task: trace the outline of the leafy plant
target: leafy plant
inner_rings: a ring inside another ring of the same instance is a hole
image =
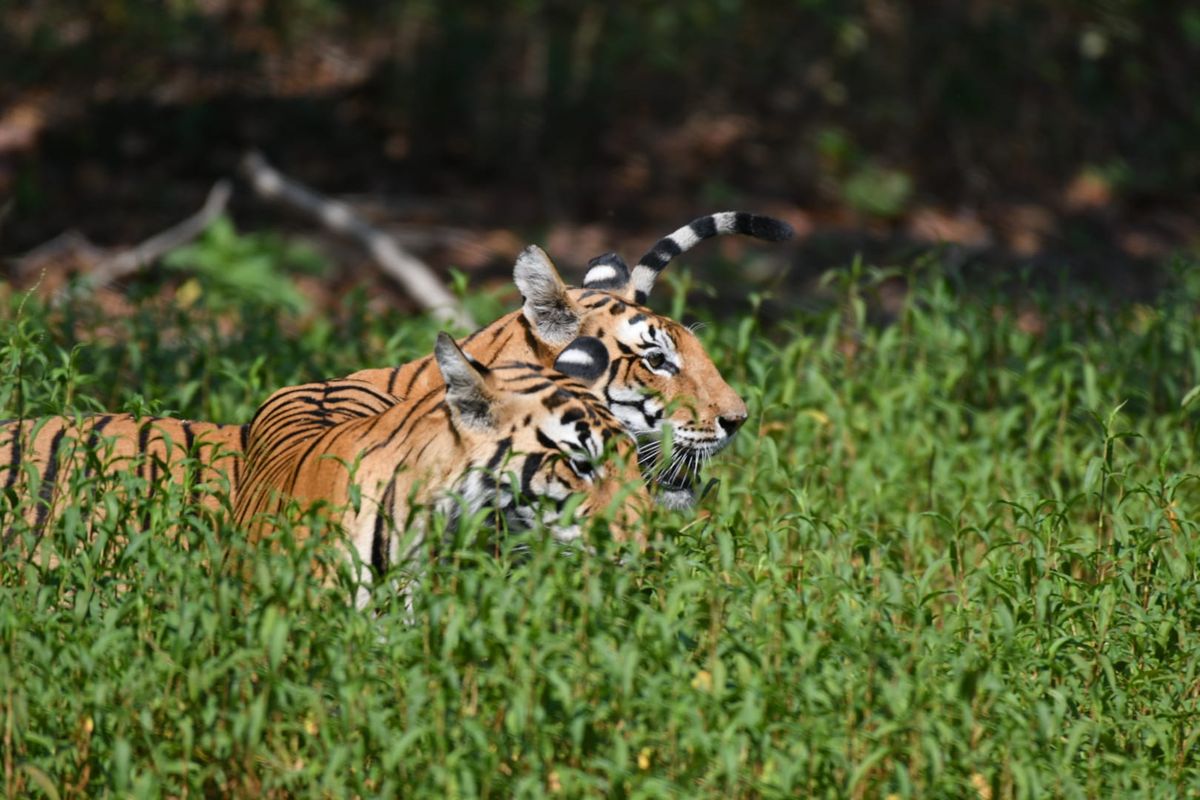
[[[308,303],[288,275],[293,272],[321,274],[327,266],[312,249],[269,233],[239,234],[227,217],[222,216],[215,221],[197,241],[174,250],[162,261],[168,269],[196,274],[199,284],[185,284],[184,297],[188,300],[202,298],[211,307],[220,309],[247,302],[293,312],[307,311]]]
[[[198,512],[178,486],[150,495],[136,474],[110,481],[81,472],[35,559],[24,554],[39,533],[10,508],[20,493],[0,494],[0,531],[15,537],[0,555],[0,716],[6,796],[379,796],[1034,797],[1185,796],[1198,785],[1200,634],[1200,446],[1193,389],[1200,381],[1197,265],[1181,263],[1154,306],[1111,307],[1081,296],[1063,304],[1026,290],[1017,299],[963,286],[927,266],[892,324],[875,327],[863,308],[882,273],[856,265],[825,282],[836,302],[773,325],[755,317],[705,326],[697,333],[753,409],[744,433],[710,471],[721,480],[698,515],[661,515],[651,553],[566,554],[534,536],[523,560],[464,544],[423,565],[411,613],[385,583],[364,613],[352,608],[349,570],[323,584],[312,565],[338,562],[330,535],[255,546],[219,516]],[[215,335],[207,309],[142,309],[117,331],[131,340],[77,344],[58,318],[26,306],[0,365],[11,379],[23,363],[22,404],[35,410],[124,404],[141,395],[245,419],[263,393],[288,382],[405,360],[427,350],[435,326],[419,316],[367,315],[355,304],[287,335],[279,317],[245,312],[234,335]],[[164,352],[132,361],[126,347],[153,340]],[[175,350],[174,329],[200,348]],[[180,395],[178,374],[202,388]],[[17,413],[11,391],[2,414]]]

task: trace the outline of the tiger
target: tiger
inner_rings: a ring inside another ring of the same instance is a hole
[[[684,510],[695,504],[701,466],[728,444],[747,417],[746,405],[723,378],[691,330],[644,307],[658,275],[674,258],[712,236],[738,234],[773,242],[791,238],[791,227],[778,219],[744,212],[723,212],[700,217],[660,240],[630,269],[618,254],[610,252],[591,259],[581,287],[568,287],[547,255],[535,245],[525,249],[517,258],[513,275],[524,305],[460,341],[465,351],[480,364],[518,360],[548,366],[579,336],[599,338],[610,355],[609,373],[602,377],[600,389],[613,414],[634,435],[643,437],[639,457],[654,476],[655,497],[661,505]],[[135,455],[153,471],[155,465],[177,483],[187,481],[191,462],[184,457],[197,442],[203,467],[199,479],[208,487],[224,474],[229,497],[210,492],[200,493],[200,501],[210,506],[235,505],[247,471],[244,460],[251,436],[250,425],[210,423],[159,417],[152,420],[149,434],[144,420],[129,414],[105,414],[82,422],[83,426],[102,426],[103,435],[113,440],[112,470],[124,469]],[[56,430],[77,425],[72,418],[0,424],[0,469],[7,469],[10,483],[25,464],[32,464],[40,478],[38,493],[50,494],[66,472],[56,467]],[[386,397],[398,399],[427,392],[442,381],[429,356],[401,366],[360,370],[346,377],[369,384]],[[673,460],[654,469],[660,446],[657,438],[669,424],[674,432]],[[313,400],[334,413],[338,401],[328,395]],[[35,426],[40,435],[21,443]],[[204,454],[221,454],[211,464]],[[359,411],[349,406],[344,412],[353,415]]]
[[[482,364],[512,360],[550,363],[579,337],[599,338],[609,355],[610,365],[597,388],[618,420],[641,441],[639,457],[653,479],[656,501],[667,508],[685,510],[695,505],[702,466],[730,443],[749,415],[744,401],[726,382],[694,333],[674,320],[653,312],[645,305],[658,276],[673,259],[711,236],[738,234],[775,242],[791,238],[792,228],[779,219],[742,212],[722,212],[698,218],[661,239],[630,269],[620,256],[611,252],[591,259],[581,287],[567,287],[547,254],[534,244],[518,255],[513,278],[523,298],[523,306],[462,340],[462,349]],[[426,393],[439,379],[428,357],[397,367],[362,370],[349,375],[395,397]],[[672,459],[669,464],[655,465],[665,427],[673,429]]]
[[[486,508],[511,531],[543,525],[557,542],[578,546],[582,531],[580,519],[607,508],[615,513],[609,526],[613,539],[644,547],[647,539],[637,522],[650,501],[638,467],[634,440],[590,386],[608,370],[607,350],[597,338],[578,337],[559,354],[551,368],[535,362],[495,362],[486,366],[467,356],[447,333],[440,333],[432,357],[442,381],[426,390],[395,401],[371,384],[351,378],[277,390],[255,413],[245,489],[238,497],[234,521],[254,537],[263,537],[289,503],[329,508],[358,562],[380,576],[395,564],[411,564],[425,541],[426,522],[421,508],[443,513],[450,522]],[[562,515],[570,496],[581,495],[581,501],[569,519]],[[337,411],[312,401],[318,397],[332,397]],[[358,603],[363,604],[371,582],[360,583]],[[352,484],[362,489],[357,499],[352,496]],[[353,405],[353,415],[340,411]]]

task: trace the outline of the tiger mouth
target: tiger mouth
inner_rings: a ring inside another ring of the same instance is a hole
[[[685,495],[689,500],[694,499],[701,477],[703,467],[711,457],[712,452],[677,444],[673,449],[669,463],[665,460],[660,439],[655,438],[642,441],[638,449],[639,466],[648,483],[659,491],[676,495]]]

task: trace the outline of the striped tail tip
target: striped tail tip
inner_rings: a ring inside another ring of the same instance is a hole
[[[768,216],[736,212],[735,216],[737,233],[772,242],[788,241],[794,237],[794,230],[790,225],[782,220]]]
[[[786,222],[772,217],[745,212],[727,211],[700,217],[661,239],[636,264],[630,276],[635,302],[644,303],[658,275],[672,259],[711,237],[730,234],[738,234],[773,242],[785,241],[793,237],[794,231]]]

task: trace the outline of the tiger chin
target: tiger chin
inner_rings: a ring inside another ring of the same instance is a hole
[[[638,442],[639,462],[656,504],[669,510],[687,511],[692,509],[720,482],[716,479],[703,480],[702,470],[714,456],[729,445],[734,433],[718,437],[701,435],[685,430],[677,429],[672,431],[673,444],[669,460],[663,458],[661,438],[644,438]]]

